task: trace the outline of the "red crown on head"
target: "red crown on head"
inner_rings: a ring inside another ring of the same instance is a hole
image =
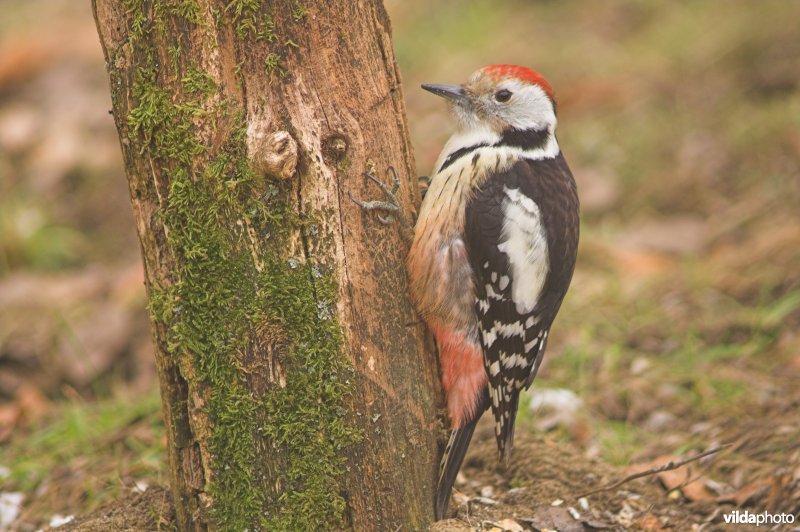
[[[549,83],[537,72],[529,68],[515,65],[503,64],[486,66],[481,70],[483,74],[498,78],[511,77],[532,84],[539,86],[551,100],[555,100],[553,90]]]

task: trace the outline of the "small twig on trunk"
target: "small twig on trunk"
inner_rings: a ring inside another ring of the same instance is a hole
[[[618,481],[609,485],[576,495],[575,500],[602,492],[613,490],[631,481],[663,472],[677,469],[683,466],[711,455],[717,453],[726,448],[731,446],[731,444],[726,444],[712,448],[692,457],[678,461],[671,461],[663,465],[629,475]]]

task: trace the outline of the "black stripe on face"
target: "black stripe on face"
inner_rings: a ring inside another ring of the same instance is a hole
[[[487,143],[480,143],[474,145],[458,149],[450,154],[448,156],[442,164],[437,173],[441,172],[462,157],[480,148],[491,146]]]
[[[516,147],[525,150],[533,150],[543,148],[546,144],[550,136],[550,132],[546,129],[536,130],[538,129],[528,129],[524,130],[516,129],[510,129],[503,133],[500,140],[495,146],[503,146]]]

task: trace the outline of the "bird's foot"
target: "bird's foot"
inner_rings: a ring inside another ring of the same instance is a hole
[[[400,180],[395,167],[389,166],[388,170],[391,176],[392,182],[392,188],[390,189],[379,179],[369,172],[365,172],[364,176],[377,185],[379,189],[383,192],[386,200],[360,201],[350,196],[351,201],[366,211],[374,211],[386,213],[385,216],[377,213],[377,218],[382,224],[387,225],[391,224],[395,219],[398,220],[405,230],[409,230],[410,226],[401,208],[397,195],[400,185]]]

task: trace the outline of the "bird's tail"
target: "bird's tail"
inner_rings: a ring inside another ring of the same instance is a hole
[[[512,394],[510,400],[506,403],[501,402],[498,408],[492,408],[495,419],[495,433],[497,446],[499,453],[501,462],[507,467],[509,465],[511,453],[513,445],[515,422],[519,399],[519,392],[515,390]]]
[[[488,406],[488,394],[485,388],[479,400],[472,420],[460,427],[452,431],[441,461],[435,505],[435,517],[437,521],[443,519],[447,511],[453,486],[471,440],[478,421]]]

